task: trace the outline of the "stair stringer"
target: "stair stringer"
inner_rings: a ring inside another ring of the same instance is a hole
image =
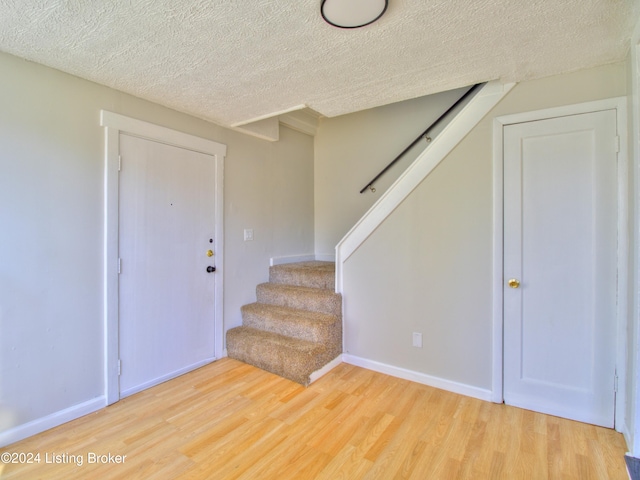
[[[336,293],[343,293],[343,264],[367,239],[379,225],[383,222],[468,134],[509,92],[516,83],[503,84],[498,81],[493,81],[486,84],[467,104],[405,171],[372,206],[343,238],[336,247]],[[345,320],[343,311],[343,325]]]

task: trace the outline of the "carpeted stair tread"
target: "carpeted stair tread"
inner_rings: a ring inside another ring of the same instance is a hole
[[[294,285],[313,288],[328,289],[335,289],[335,263],[331,262],[312,261],[287,264],[283,264],[270,267],[269,272],[269,281],[272,283]]]
[[[318,369],[333,358],[327,358],[327,347],[319,343],[311,342],[248,327],[243,326],[231,329],[227,333],[227,348],[229,357],[251,364],[259,368],[266,370],[304,385],[309,385],[309,375]]]
[[[340,341],[340,338],[336,338],[337,325],[340,321],[339,317],[319,312],[315,312],[268,304],[258,303],[254,303],[241,307],[243,326],[267,331],[300,339],[317,342],[331,342]]]
[[[324,313],[341,316],[341,295],[329,289],[320,289],[282,284],[268,283],[264,283],[257,286],[256,290],[257,300],[258,303],[277,305],[298,309]]]

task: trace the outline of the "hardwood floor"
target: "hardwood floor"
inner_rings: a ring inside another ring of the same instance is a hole
[[[628,479],[623,456],[626,449],[622,435],[615,431],[462,396],[348,365],[342,364],[308,388],[231,359],[224,359],[126,399],[104,409],[0,450],[0,452],[40,453],[40,464],[6,464],[3,479],[139,478],[240,479],[453,479]],[[90,463],[93,454],[111,456],[112,463]],[[45,463],[56,459],[67,463]]]

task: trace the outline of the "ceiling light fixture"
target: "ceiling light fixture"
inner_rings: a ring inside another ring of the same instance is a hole
[[[372,23],[379,19],[386,11],[388,4],[388,0],[322,0],[321,7],[321,13],[324,20],[330,24],[337,27],[346,29],[363,27]]]

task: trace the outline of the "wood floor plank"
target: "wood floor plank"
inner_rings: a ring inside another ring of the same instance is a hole
[[[420,445],[425,445],[418,440],[427,423],[426,419],[429,414],[422,404],[418,404],[416,407],[408,410],[401,409],[398,417],[393,417],[393,421],[404,420],[398,427],[394,436],[389,438],[384,448],[375,455],[376,458],[373,466],[367,473],[365,478],[370,479],[389,477],[392,472],[396,472],[404,468],[406,472],[411,472],[416,464],[410,464],[405,467],[405,462],[411,462],[411,455],[415,455],[416,451],[420,449]],[[366,444],[361,447],[369,452],[374,444],[369,447]],[[378,439],[372,438],[371,440],[378,442]],[[390,414],[385,412],[385,416]],[[420,386],[422,390],[425,387]]]
[[[316,478],[319,480],[354,480],[362,478],[367,471],[371,468],[372,462],[357,455],[353,446],[349,445],[341,450],[323,470],[321,470]]]
[[[424,441],[418,441],[415,443],[407,443],[408,449],[408,454],[403,455],[401,454],[396,458],[402,458],[402,462],[400,466],[393,477],[394,480],[406,479],[411,477],[418,461],[422,457],[427,446]],[[393,471],[393,465],[390,465],[390,471]],[[383,475],[382,471],[378,474]],[[380,478],[377,473],[376,477]]]
[[[287,463],[278,468],[272,470],[272,475],[265,477],[261,475],[245,477],[245,480],[251,480],[261,478],[277,478],[285,480],[314,479],[325,469],[332,459],[332,457],[324,452],[320,452],[313,448],[307,447],[298,454],[294,455]]]
[[[303,479],[475,479],[627,479],[624,457],[626,446],[622,435],[615,431],[462,396],[381,374],[343,363],[307,388],[231,359],[223,359],[180,377],[134,395],[104,409],[1,449],[0,453],[39,452],[41,456],[58,454],[83,458],[82,466],[74,463],[5,464],[0,472],[3,479],[42,478],[50,479],[119,478],[141,479],[166,478],[238,480]],[[127,455],[123,463],[88,463],[90,453],[101,455]]]

